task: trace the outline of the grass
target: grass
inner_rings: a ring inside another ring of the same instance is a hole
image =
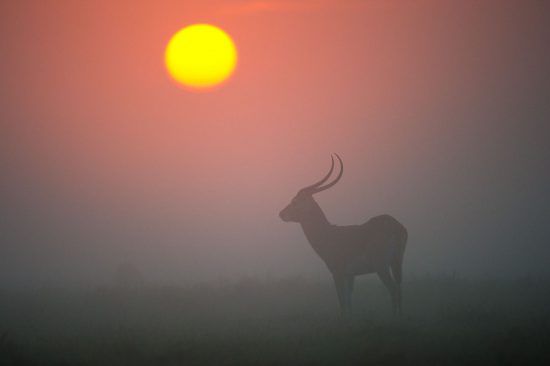
[[[470,280],[446,276],[426,276],[408,280],[404,285],[404,317],[397,319],[392,316],[387,292],[376,280],[358,282],[354,302],[354,318],[344,323],[340,321],[334,291],[330,284],[313,283],[297,278],[266,282],[248,279],[235,284],[186,288],[161,287],[136,290],[104,289],[84,290],[0,291],[0,365],[366,365],[468,365],[541,365],[550,364],[550,282],[528,278],[512,281],[488,279]]]

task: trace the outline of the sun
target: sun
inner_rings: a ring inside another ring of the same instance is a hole
[[[207,24],[196,24],[185,27],[173,35],[166,48],[165,55],[165,62],[168,73],[175,81],[183,85],[196,90],[205,90],[210,89],[222,83],[232,75],[237,65],[237,52],[234,42],[228,34],[218,27]]]

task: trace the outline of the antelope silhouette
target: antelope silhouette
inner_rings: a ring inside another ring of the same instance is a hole
[[[340,171],[337,177],[330,183],[323,185],[330,177],[334,170],[334,156],[331,155],[332,164],[328,174],[318,182],[299,190],[288,206],[283,209],[279,215],[283,221],[299,223],[307,239],[314,250],[324,262],[333,276],[342,316],[348,316],[351,312],[353,291],[355,276],[366,274],[376,273],[389,292],[391,299],[394,313],[401,313],[401,296],[402,266],[407,237],[407,231],[403,225],[390,215],[382,215],[374,217],[361,225],[339,226],[330,224],[322,210],[314,199],[313,195],[328,189],[335,185],[341,178],[343,174],[343,162],[338,155],[334,154],[339,161]]]

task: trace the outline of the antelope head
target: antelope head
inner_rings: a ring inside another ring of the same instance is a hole
[[[319,206],[313,198],[313,194],[326,190],[332,187],[341,179],[343,172],[343,163],[340,157],[336,154],[334,154],[338,160],[340,165],[340,171],[335,180],[330,183],[323,185],[330,177],[334,169],[334,156],[331,155],[331,168],[325,177],[316,183],[301,189],[286,207],[281,211],[279,215],[282,220],[286,222],[302,222],[318,215],[324,216]]]

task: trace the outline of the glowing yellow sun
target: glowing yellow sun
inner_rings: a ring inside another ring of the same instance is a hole
[[[196,89],[206,89],[211,88],[221,83],[231,76],[235,69],[237,62],[237,50],[230,36],[218,27],[206,24],[195,24],[182,29],[173,36],[166,47],[165,56],[165,62],[168,72],[174,80],[186,86]]]

